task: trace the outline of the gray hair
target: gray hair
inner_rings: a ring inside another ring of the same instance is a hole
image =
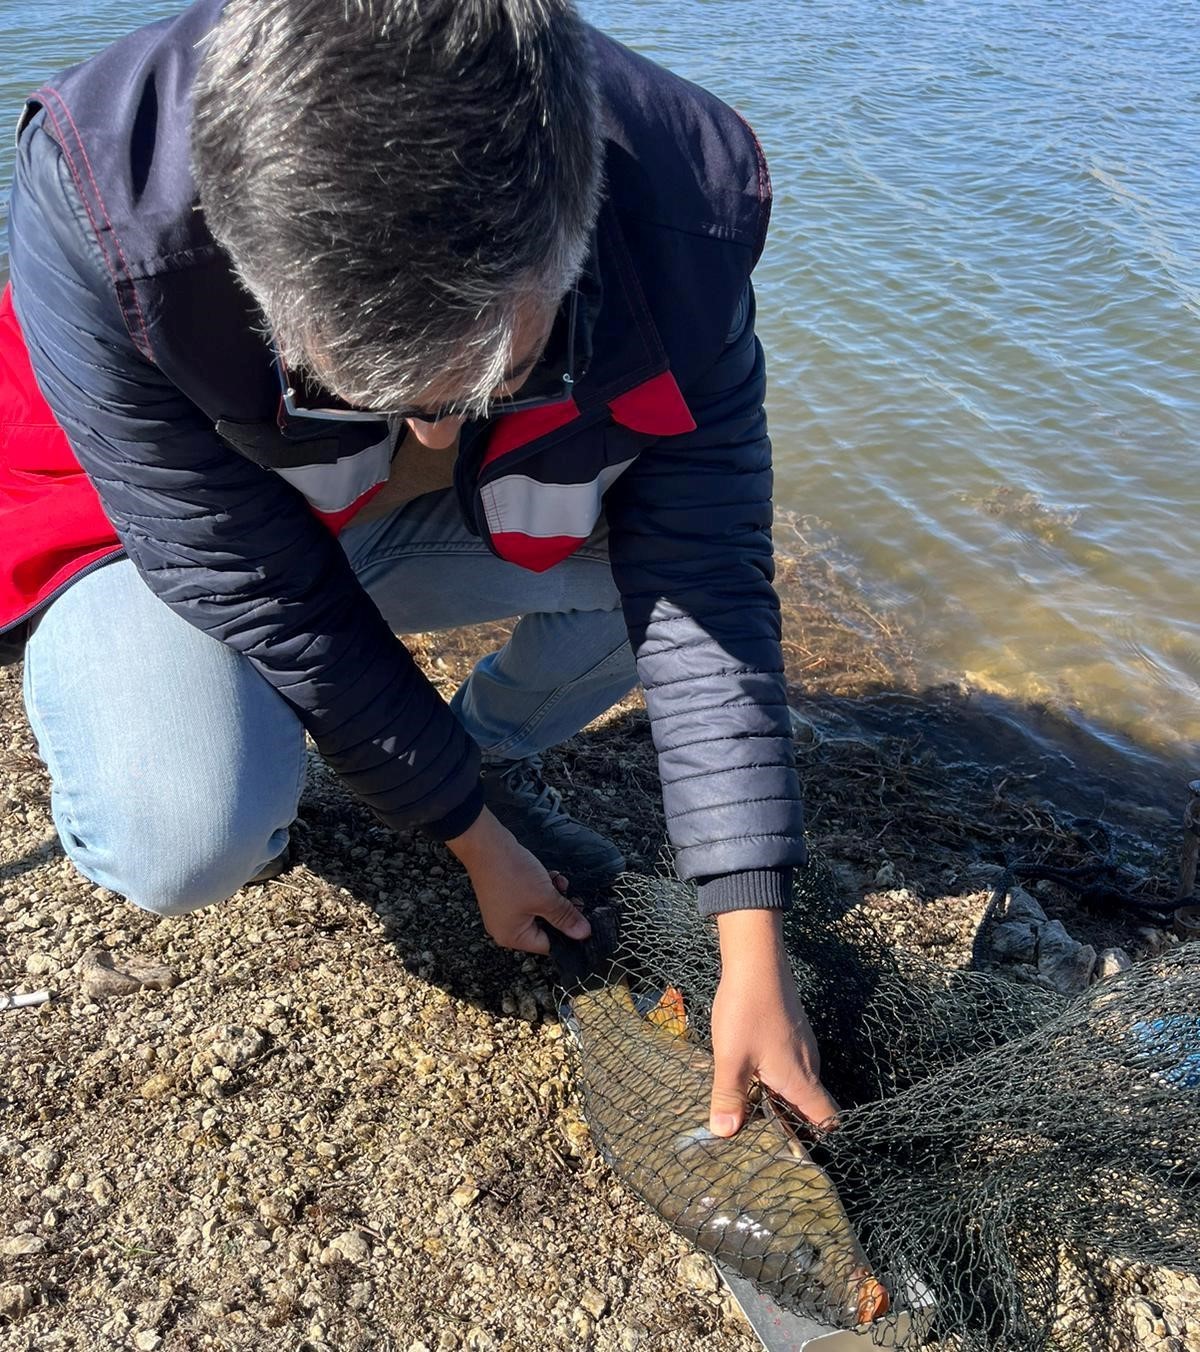
[[[387,409],[410,403],[432,385],[452,383],[475,412],[483,412],[510,359],[518,311],[528,302],[552,305],[569,287],[583,265],[600,195],[601,139],[588,31],[566,0],[232,0],[208,39],[195,92],[192,164],[207,222],[258,303],[286,360],[309,370],[344,398],[365,408]]]

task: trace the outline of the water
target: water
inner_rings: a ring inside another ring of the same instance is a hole
[[[1188,0],[925,4],[914,0],[581,0],[592,21],[733,102],[756,126],[772,166],[776,195],[772,234],[758,276],[760,327],[773,370],[770,407],[781,506],[821,517],[861,563],[875,603],[893,606],[916,630],[932,663],[1023,701],[1046,701],[1107,741],[1185,750],[1200,737],[1200,621],[1195,592],[1200,485],[1195,459],[1200,437],[1200,11]],[[15,118],[20,96],[46,71],[81,56],[128,27],[177,8],[107,0],[27,6],[0,0],[6,41],[4,91]]]

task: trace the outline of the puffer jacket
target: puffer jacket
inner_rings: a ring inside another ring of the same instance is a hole
[[[280,445],[244,430],[271,428],[274,399],[258,318],[196,210],[187,164],[186,113],[196,38],[219,14],[218,0],[202,0],[178,20],[150,27],[38,91],[21,136],[10,217],[13,322],[55,426],[43,426],[47,473],[41,499],[27,491],[37,440],[0,409],[7,430],[0,454],[1,623],[15,628],[75,576],[60,555],[51,592],[22,555],[21,512],[44,521],[73,464],[94,496],[91,525],[111,523],[109,547],[87,529],[91,566],[126,552],[158,595],[189,621],[244,654],[293,706],[333,769],[387,822],[452,838],[479,812],[478,753],[355,580],[333,533],[348,517],[322,510],[294,471],[306,464],[342,464],[370,447]],[[610,554],[650,712],[671,838],[681,876],[703,879],[702,910],[785,905],[791,870],[804,856],[772,579],[770,449],[763,410],[765,374],[748,280],[765,233],[770,185],[754,136],[723,104],[598,34],[595,38],[605,104],[608,190],[593,265],[604,283],[593,330],[594,360],[568,414],[510,415],[468,430],[455,474],[465,518],[498,554],[540,568],[574,548],[602,508],[609,522]],[[488,509],[499,497],[507,515],[536,525],[502,533]],[[558,502],[570,504],[570,529],[544,529]],[[144,106],[151,89],[157,114],[147,142]],[[29,388],[0,400],[30,406]],[[24,488],[11,491],[15,456]]]

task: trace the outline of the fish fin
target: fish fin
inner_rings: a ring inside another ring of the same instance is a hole
[[[888,1291],[875,1277],[865,1271],[855,1275],[861,1278],[857,1296],[857,1321],[860,1326],[870,1324],[890,1311],[890,1297]]]
[[[667,986],[658,1001],[646,1016],[648,1022],[675,1036],[683,1037],[687,1035],[688,1024],[682,992],[676,986]]]
[[[813,1160],[790,1124],[779,1110],[767,1092],[762,1092],[760,1086],[760,1094],[757,1105],[758,1109],[767,1120],[774,1124],[782,1139],[782,1143],[790,1157],[812,1164]]]

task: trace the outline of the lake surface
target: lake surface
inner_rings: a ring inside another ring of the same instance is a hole
[[[1127,738],[1184,753],[1200,736],[1200,618],[1196,582],[1200,548],[1200,6],[1167,0],[925,4],[918,0],[582,0],[584,13],[600,26],[734,103],[757,127],[776,185],[773,230],[757,278],[760,326],[772,369],[770,406],[781,507],[821,518],[857,562],[870,598],[912,625],[932,666],[1018,698],[1044,700],[1117,747]],[[138,22],[175,11],[175,4],[0,2],[5,41],[2,102],[15,122],[21,97],[47,71],[76,60]],[[0,136],[0,180],[8,182],[11,137]]]

